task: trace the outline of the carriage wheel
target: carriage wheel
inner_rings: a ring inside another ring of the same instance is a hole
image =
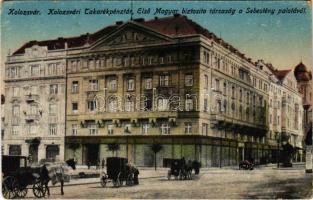
[[[17,196],[18,184],[16,178],[12,176],[10,176],[6,177],[3,181],[2,186],[3,196],[7,199],[11,199],[16,197]]]
[[[28,190],[25,186],[25,188],[19,188],[17,191],[17,197],[22,198],[24,198],[27,194]]]
[[[126,181],[126,185],[130,186],[134,185],[134,181],[133,174],[129,174]]]
[[[102,187],[106,187],[107,181],[107,176],[106,175],[102,177],[101,176],[100,183]]]
[[[33,185],[33,193],[35,197],[40,198],[44,197],[47,191],[45,187],[41,182],[42,181],[36,181]]]

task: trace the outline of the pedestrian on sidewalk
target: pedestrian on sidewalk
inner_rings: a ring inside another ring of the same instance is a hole
[[[102,162],[102,169],[104,169],[105,163],[105,159],[103,157]]]
[[[91,164],[89,160],[87,163],[88,169],[90,169]]]
[[[97,171],[99,168],[100,170],[100,160],[98,158],[96,166]]]

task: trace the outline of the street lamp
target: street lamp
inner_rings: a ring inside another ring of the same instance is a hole
[[[276,137],[278,150],[277,149],[277,154],[276,158],[277,162],[277,168],[281,167],[279,166],[280,158],[280,148],[281,138],[281,134],[277,133]]]

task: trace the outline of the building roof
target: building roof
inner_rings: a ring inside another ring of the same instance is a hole
[[[291,70],[290,69],[286,70],[277,70],[277,68],[274,72],[274,74],[275,74],[277,78],[281,80],[285,78]]]
[[[175,14],[174,16],[159,18],[155,17],[154,19],[146,21],[141,18],[132,20],[133,22],[138,23],[151,29],[162,34],[169,36],[185,36],[197,34],[200,34],[210,39],[212,39],[240,57],[245,59],[252,64],[254,64],[250,58],[246,58],[245,55],[231,45],[227,43],[222,39],[218,37],[213,33],[202,27],[198,24],[189,19],[185,16],[179,14]],[[99,31],[90,34],[88,33],[76,37],[64,38],[60,38],[51,40],[39,41],[30,41],[26,43],[13,53],[13,55],[21,54],[25,53],[25,49],[33,46],[34,45],[43,46],[47,46],[49,50],[56,50],[65,48],[65,44],[67,42],[68,48],[81,47],[87,44],[91,44],[106,35],[113,31],[123,24],[123,22],[116,22],[116,25],[111,25],[99,30]]]
[[[43,46],[47,46],[48,50],[52,50],[65,49],[65,43],[67,43],[69,49],[70,48],[81,47],[88,43],[91,44],[99,39],[103,36],[114,30],[118,26],[114,25],[116,26],[108,26],[96,32],[91,34],[87,33],[76,37],[63,38],[61,37],[57,39],[40,41],[30,41],[26,43],[13,53],[13,55],[21,54],[25,53],[25,49],[28,48],[32,47],[34,45]]]
[[[309,72],[307,68],[301,61],[295,68],[294,72],[295,78],[296,76],[297,81],[308,81],[312,79],[312,74],[310,70]]]

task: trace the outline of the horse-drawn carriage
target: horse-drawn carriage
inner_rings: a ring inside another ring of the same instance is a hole
[[[27,195],[28,189],[32,189],[33,193],[35,197],[40,198],[44,197],[46,193],[46,188],[40,178],[40,168],[32,168],[27,165],[27,157],[23,156],[11,156],[3,155],[2,158],[2,187],[2,192],[3,196],[7,199],[18,198],[23,198]]]
[[[167,176],[168,180],[170,180],[172,175],[173,177],[174,175],[175,179],[185,180],[192,179],[192,169],[193,169],[191,164],[189,163],[186,164],[184,160],[185,159],[171,159],[171,162],[170,169]]]
[[[135,184],[138,184],[138,177],[139,171],[134,167],[128,164],[128,162],[127,158],[113,157],[108,157],[106,162],[107,166],[107,173],[103,172],[100,178],[100,182],[102,187],[106,187],[107,181],[108,183],[110,179],[111,180],[113,184],[113,186],[118,187],[122,186],[125,181],[125,185],[131,186]]]

